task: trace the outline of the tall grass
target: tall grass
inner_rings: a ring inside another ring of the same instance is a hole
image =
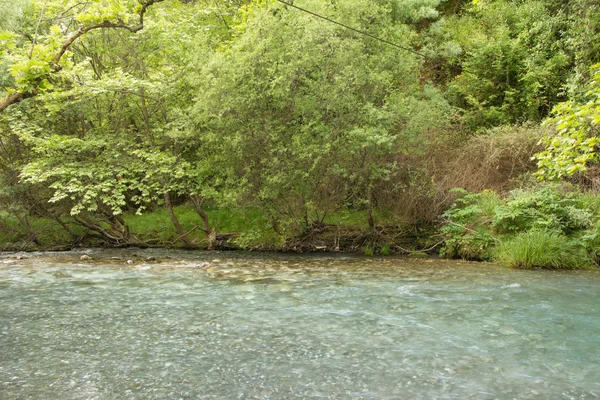
[[[592,264],[584,248],[577,243],[560,233],[552,231],[538,230],[532,230],[523,232],[502,241],[500,245],[496,248],[495,256],[495,260],[514,268],[524,268],[529,269],[533,268],[568,269],[583,268],[590,267]]]

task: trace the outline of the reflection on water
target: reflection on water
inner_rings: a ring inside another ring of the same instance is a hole
[[[87,251],[94,260],[80,261],[82,253],[34,254],[17,261],[14,253],[0,256],[0,399],[432,399],[600,399],[600,274],[596,272],[561,272],[508,270],[488,264],[473,264],[432,260],[268,255],[150,250],[123,250],[119,251]]]

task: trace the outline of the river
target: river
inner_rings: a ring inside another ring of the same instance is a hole
[[[429,399],[600,399],[600,274],[596,271],[534,271],[512,270],[492,264],[426,259],[352,257],[340,255],[294,255],[224,252],[191,252],[171,250],[89,250],[60,253],[0,254],[0,399]],[[82,261],[82,254],[93,258]]]

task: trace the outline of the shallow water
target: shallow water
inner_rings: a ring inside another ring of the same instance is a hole
[[[27,259],[17,260],[14,254],[0,254],[0,399],[462,399],[600,399],[600,272],[517,271],[487,264],[426,260],[321,256],[301,256],[149,250],[89,251],[92,261],[80,261],[81,253],[30,253]],[[149,255],[158,259],[144,261]]]

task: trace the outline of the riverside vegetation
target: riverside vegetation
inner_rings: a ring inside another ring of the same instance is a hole
[[[310,251],[358,251],[371,254],[438,252],[447,257],[499,261],[516,268],[592,268],[600,263],[600,171],[598,155],[600,136],[600,6],[596,0],[330,0],[284,2],[273,0],[93,0],[0,0],[0,245],[5,249],[69,248],[75,246],[161,246]]]

